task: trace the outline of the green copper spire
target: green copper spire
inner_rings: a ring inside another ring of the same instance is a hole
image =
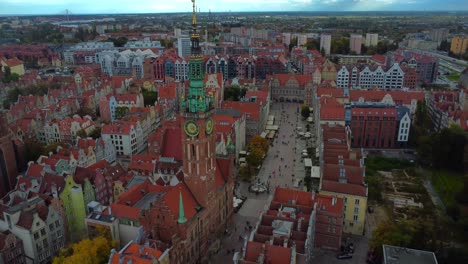
[[[189,57],[189,89],[180,99],[180,107],[182,111],[193,113],[205,112],[210,110],[213,106],[213,99],[209,96],[206,95],[206,91],[204,83],[205,76],[204,67],[204,58],[201,51],[200,44],[200,35],[197,30],[197,22],[195,0],[191,0],[193,4],[192,21],[192,28],[190,36],[191,42],[191,54]]]
[[[180,193],[179,202],[179,217],[178,222],[179,224],[183,224],[183,223],[187,222],[187,219],[185,218],[184,211],[183,201],[181,192],[178,193]]]

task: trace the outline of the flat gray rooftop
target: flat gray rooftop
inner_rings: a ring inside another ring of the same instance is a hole
[[[438,264],[437,260],[434,253],[432,252],[400,247],[385,245],[383,245],[384,264]]]

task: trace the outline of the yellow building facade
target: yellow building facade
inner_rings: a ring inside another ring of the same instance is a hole
[[[320,191],[321,194],[324,194],[338,197],[343,198],[344,202],[344,211],[343,220],[344,218],[343,232],[358,235],[363,235],[364,233],[366,217],[367,203],[367,197],[353,195],[342,193],[333,192],[327,191]]]
[[[8,67],[10,68],[11,73],[15,73],[19,75],[19,76],[23,76],[25,74],[25,70],[23,62],[16,58],[8,59],[4,58],[0,58],[1,71],[5,72],[5,68]]]
[[[468,37],[466,36],[456,36],[452,38],[451,42],[451,46],[450,51],[455,54],[463,54],[467,51],[468,47]]]

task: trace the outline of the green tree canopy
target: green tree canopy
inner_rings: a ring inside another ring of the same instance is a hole
[[[229,101],[238,101],[243,97],[244,97],[247,91],[247,88],[242,88],[236,85],[235,85],[225,88],[224,93],[224,100]]]
[[[154,106],[155,102],[157,102],[158,98],[158,93],[155,91],[151,91],[145,90],[143,89],[142,93],[144,100],[144,105],[147,106]]]
[[[124,117],[125,117],[125,116],[128,112],[129,111],[128,107],[122,106],[120,106],[116,108],[115,117],[116,119],[120,119]]]
[[[304,105],[302,106],[301,107],[301,114],[304,118],[308,118],[310,115],[310,110],[308,106]]]

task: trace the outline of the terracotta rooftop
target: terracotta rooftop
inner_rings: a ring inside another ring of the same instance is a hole
[[[321,190],[326,191],[347,194],[366,197],[367,195],[367,188],[363,185],[359,185],[346,183],[342,183],[334,181],[326,180],[322,180],[322,183]]]
[[[396,104],[411,104],[411,100],[418,100],[416,101],[424,100],[424,92],[414,91],[399,91],[393,90],[389,91],[381,90],[350,90],[350,102],[358,102],[361,97],[363,98],[365,102],[381,102],[384,98],[387,95],[391,96],[393,100]]]
[[[251,263],[257,263],[258,258],[263,251],[265,259],[264,263],[275,264],[285,264],[290,263],[292,254],[291,248],[286,248],[281,246],[271,245],[268,243],[261,243],[252,241],[248,241],[246,249],[245,261],[250,261],[245,263],[253,262]]]
[[[129,263],[136,264],[152,264],[154,259],[159,259],[163,253],[157,249],[132,243],[127,247],[123,248],[120,252],[114,252],[109,262],[111,264],[125,264]]]

